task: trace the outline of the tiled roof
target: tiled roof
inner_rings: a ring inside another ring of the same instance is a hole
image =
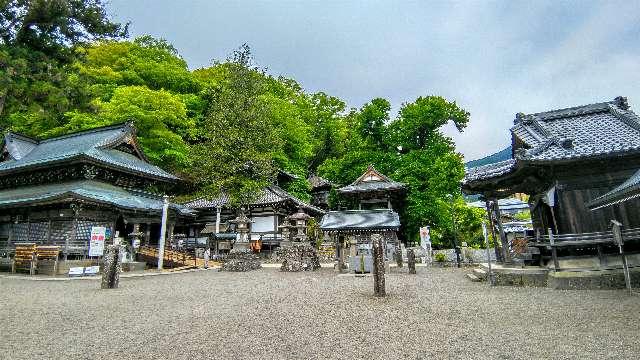
[[[514,159],[474,168],[467,169],[463,184],[481,180],[486,180],[502,176],[516,170],[520,163],[553,163],[603,157],[618,156],[631,153],[640,153],[640,119],[629,107],[626,98],[618,97],[612,101],[525,115],[518,113],[511,131],[514,145]]]
[[[9,153],[10,159],[0,164],[0,176],[5,174],[24,170],[38,166],[44,166],[70,160],[85,158],[127,171],[145,174],[157,179],[168,180],[178,179],[176,177],[138,157],[113,148],[125,141],[134,141],[134,128],[129,124],[120,124],[71,134],[40,141],[33,140],[14,133],[6,133],[5,138],[5,148]]]
[[[405,184],[391,180],[390,178],[375,170],[371,164],[367,170],[357,179],[351,184],[338,189],[337,191],[344,194],[353,193],[357,193],[373,191],[394,191],[403,190],[406,188]]]
[[[626,99],[620,97],[613,101],[586,105],[577,107],[527,115],[520,114],[516,117],[515,126],[511,129],[513,137],[526,144],[526,148],[516,149],[516,158],[533,162],[539,162],[569,160],[620,154],[632,151],[640,151],[640,124],[638,116],[629,109]]]
[[[297,207],[301,207],[311,212],[318,214],[324,214],[325,211],[312,205],[308,204],[288,193],[276,185],[272,185],[263,189],[257,197],[250,205],[252,207],[267,206],[289,202]],[[224,193],[217,197],[212,199],[201,198],[183,204],[187,207],[194,209],[202,209],[224,207],[229,203],[229,196]]]
[[[24,187],[0,191],[0,208],[17,206],[34,205],[40,203],[62,201],[73,199],[81,199],[115,206],[121,209],[161,213],[163,205],[163,197],[143,192],[126,190],[120,187],[98,181],[88,180],[79,181]],[[181,205],[170,204],[170,208],[184,215],[192,214],[193,211]]]
[[[399,215],[393,211],[384,209],[378,210],[358,210],[336,211],[331,211],[324,215],[320,224],[320,228],[325,231],[368,230],[397,230],[400,226],[400,222]]]
[[[530,209],[527,203],[515,198],[504,198],[498,200],[498,205],[501,211],[522,210]],[[467,204],[473,207],[480,208],[484,209],[486,205],[484,201],[477,201]]]
[[[316,175],[311,175],[308,179],[309,182],[311,186],[312,190],[315,189],[325,188],[325,187],[329,188],[333,186],[333,184],[329,181],[328,180]]]
[[[516,160],[512,159],[508,160],[495,163],[477,167],[464,170],[466,171],[465,177],[463,180],[463,184],[469,182],[482,179],[485,180],[493,178],[502,176],[515,170],[516,166]]]
[[[613,189],[607,193],[593,200],[587,204],[590,209],[594,210],[606,207],[639,197],[640,197],[640,170],[639,170],[622,184]]]

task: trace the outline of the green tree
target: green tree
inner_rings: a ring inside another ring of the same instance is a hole
[[[282,143],[277,137],[266,101],[262,96],[265,92],[265,75],[263,70],[254,66],[250,50],[246,45],[235,52],[226,62],[214,65],[224,67],[225,77],[205,89],[208,106],[205,117],[201,125],[200,141],[192,146],[193,167],[191,171],[193,181],[198,185],[200,192],[209,195],[216,194],[221,190],[231,194],[233,203],[244,204],[250,202],[259,190],[273,181],[276,170],[274,166],[272,154],[280,148]]]
[[[139,141],[150,161],[171,171],[184,172],[190,164],[188,142],[195,132],[195,123],[187,117],[187,111],[181,97],[164,90],[152,90],[142,86],[123,86],[115,89],[114,94],[108,102],[96,100],[93,105],[99,109],[96,113],[70,112],[66,113],[66,121],[64,125],[52,129],[41,134],[45,137],[56,136],[71,132],[129,121],[133,121],[137,129]]]
[[[39,131],[55,125],[66,111],[85,106],[90,99],[85,93],[83,84],[69,66],[77,57],[76,46],[99,39],[120,38],[126,35],[127,27],[110,21],[106,14],[103,2],[98,0],[3,0],[0,3],[0,126],[23,130],[32,135],[37,135]]]

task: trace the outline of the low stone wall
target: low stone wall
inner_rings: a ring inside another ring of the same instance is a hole
[[[487,258],[486,249],[476,249],[467,247],[461,249],[461,260],[466,263],[482,263],[487,262]],[[446,258],[445,262],[456,262],[456,255],[454,249],[443,249],[439,250],[433,250],[433,259],[435,262],[435,254],[440,253],[445,254]],[[492,261],[496,261],[495,253],[494,249],[490,247],[489,252]]]
[[[604,290],[617,289],[622,289],[626,288],[624,273],[622,269],[615,270],[594,271],[574,272],[554,272],[550,271],[548,275],[548,287],[563,290],[600,289]],[[640,268],[633,268],[629,270],[632,288],[640,288]]]

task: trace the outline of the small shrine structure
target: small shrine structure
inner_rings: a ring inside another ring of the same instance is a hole
[[[371,255],[373,247],[371,237],[374,233],[382,235],[385,243],[385,258],[392,258],[393,254],[399,250],[400,244],[398,234],[401,225],[399,215],[394,209],[394,204],[398,204],[405,194],[406,188],[404,184],[394,181],[377,171],[371,164],[366,171],[350,185],[337,189],[339,194],[358,202],[358,210],[329,211],[322,219],[320,227],[324,234],[332,240],[336,247],[336,255],[340,268],[344,265],[347,249],[349,249],[349,256],[353,258],[361,254]]]

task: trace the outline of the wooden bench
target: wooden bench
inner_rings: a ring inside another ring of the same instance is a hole
[[[28,270],[30,275],[32,275],[35,273],[37,257],[36,259],[36,243],[15,243],[15,252],[14,261],[12,267],[12,272],[14,273],[18,270]]]
[[[60,250],[60,246],[48,246],[42,245],[36,247],[36,255],[37,267],[38,273],[45,272],[55,275],[57,273],[58,261]]]

